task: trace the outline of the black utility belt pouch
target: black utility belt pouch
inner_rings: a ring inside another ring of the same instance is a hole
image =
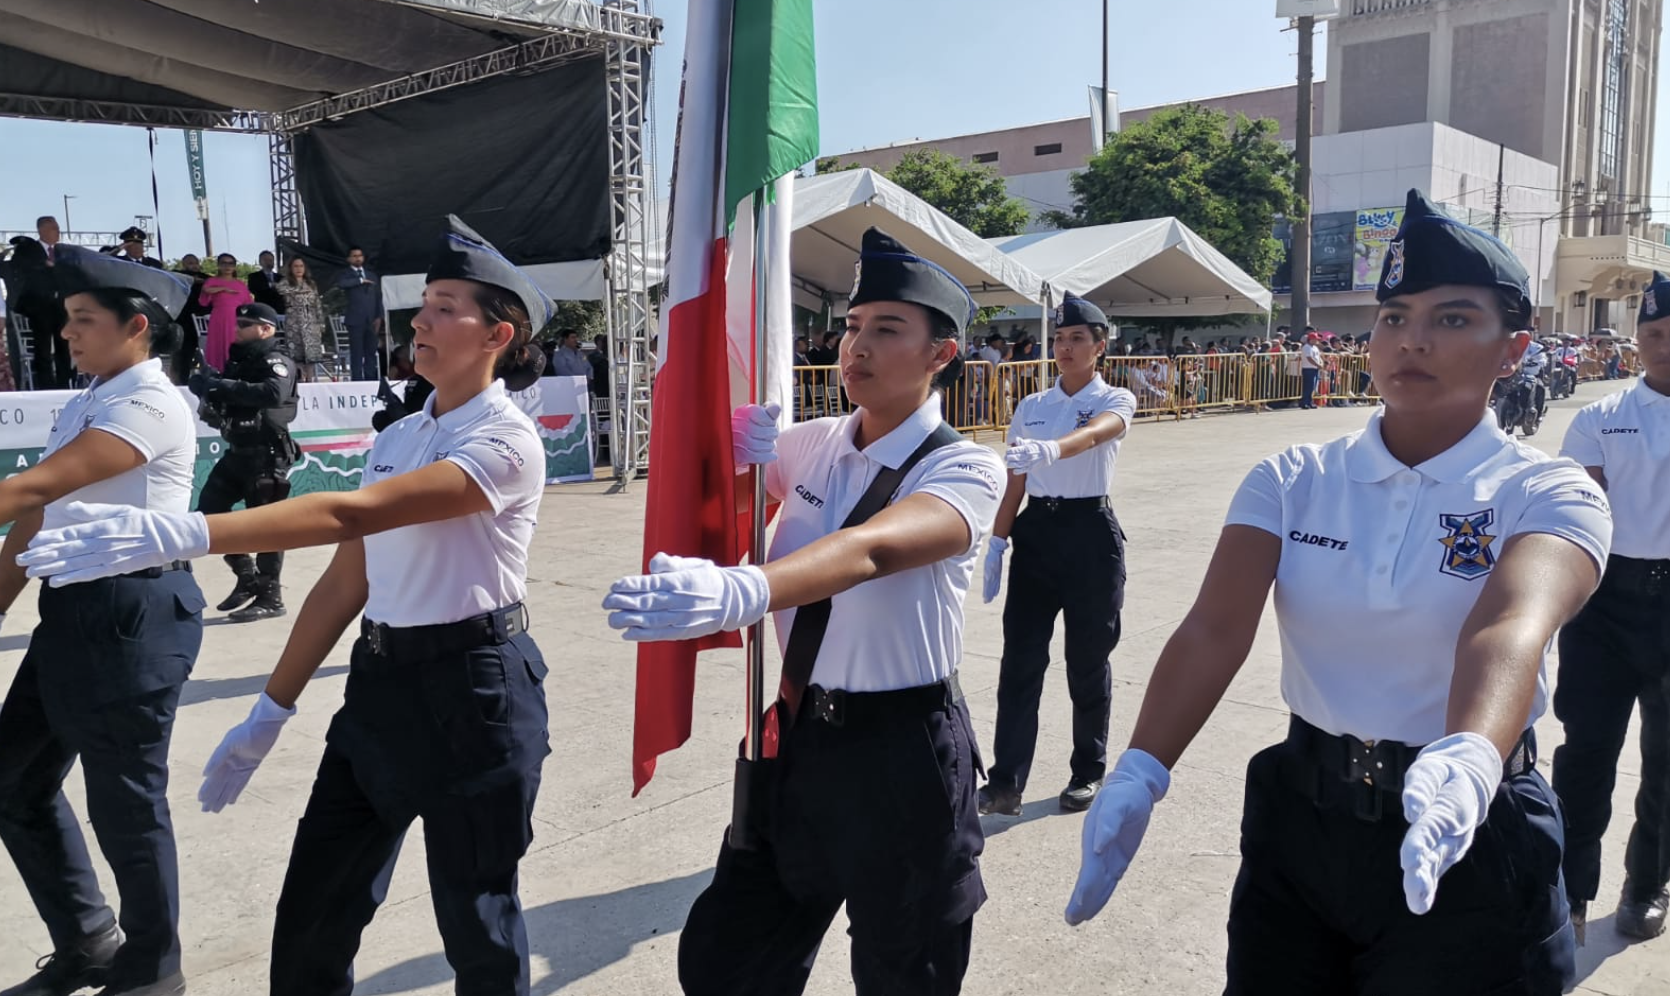
[[[796,706],[803,700],[831,616],[832,599],[827,599],[798,608],[785,652],[779,697],[769,709],[776,714],[780,753],[794,721],[790,701]],[[737,850],[753,850],[759,841],[769,841],[779,758],[748,759],[740,748],[736,765],[730,844]],[[840,528],[851,528],[863,523],[886,507],[911,470],[931,452],[960,440],[960,434],[948,424],[942,423],[898,468],[882,468]]]

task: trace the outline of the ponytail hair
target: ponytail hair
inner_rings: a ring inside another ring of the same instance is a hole
[[[514,330],[510,341],[498,355],[493,374],[504,381],[507,391],[526,390],[537,382],[545,367],[545,355],[532,342],[533,332],[529,314],[519,298],[503,288],[475,281],[475,300],[488,324],[509,323]]]
[[[930,386],[936,390],[947,390],[961,382],[965,363],[963,352],[959,345],[951,361],[934,375]],[[928,308],[932,339],[937,342],[947,339],[959,340],[960,337],[956,322],[936,309]]]

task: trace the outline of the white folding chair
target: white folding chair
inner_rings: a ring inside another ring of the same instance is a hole
[[[29,320],[21,315],[11,314],[8,319],[17,336],[20,360],[19,365],[20,379],[19,388],[30,391],[35,390],[34,371],[34,346],[32,328]]]

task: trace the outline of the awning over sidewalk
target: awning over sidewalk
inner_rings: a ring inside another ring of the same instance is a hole
[[[1165,318],[1266,312],[1271,308],[1272,293],[1176,218],[1167,217],[1143,221],[1034,233],[990,240],[996,247],[1044,278],[1055,301],[1067,291],[1094,302],[1111,316]]]

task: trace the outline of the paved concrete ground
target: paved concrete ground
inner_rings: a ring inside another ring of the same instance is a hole
[[[598,604],[608,583],[638,562],[644,491],[598,484],[550,488],[532,560],[533,631],[548,657],[554,755],[547,762],[533,849],[522,867],[536,994],[675,993],[676,942],[686,909],[707,881],[730,804],[730,761],[741,723],[741,653],[712,654],[702,667],[692,742],[663,760],[658,776],[637,800],[628,795],[634,653],[608,630]],[[1130,874],[1100,919],[1074,930],[1061,919],[1078,863],[1080,817],[1057,814],[1054,797],[1066,780],[1070,727],[1064,680],[1054,671],[1046,691],[1035,783],[1020,819],[988,818],[985,875],[992,898],[976,921],[969,996],[1018,993],[1213,994],[1221,991],[1228,895],[1237,866],[1237,831],[1245,760],[1284,733],[1287,717],[1278,692],[1279,647],[1273,620],[1266,620],[1246,667],[1179,769]],[[194,679],[187,687],[174,741],[174,806],[183,868],[185,964],[194,994],[265,993],[269,928],[295,822],[304,804],[329,717],[342,693],[349,642],[339,645],[301,702],[301,710],[239,803],[218,816],[199,813],[195,800],[199,772],[226,728],[242,719],[282,647],[288,619],[235,627],[211,618]],[[1114,502],[1130,538],[1130,579],[1123,641],[1115,655],[1114,743],[1123,745],[1156,655],[1193,598],[1230,495],[1255,460],[1295,442],[1324,440],[1362,426],[1367,408],[1233,415],[1136,426],[1123,452]],[[359,963],[359,993],[450,993],[450,978],[425,892],[421,829],[413,828],[386,905],[367,932]],[[1670,992],[1670,938],[1629,948],[1611,930],[1628,818],[1620,818],[1608,836],[1605,876],[1582,962],[1581,992],[1641,996]],[[1000,649],[1000,606],[969,605],[968,654],[961,670],[978,731],[989,752]],[[49,944],[11,866],[0,867],[0,985],[24,976]],[[818,994],[851,992],[844,925],[836,921],[808,991]],[[26,597],[0,637],[0,680],[9,683],[36,617]],[[1535,443],[1556,450],[1575,409],[1605,394],[1602,385],[1585,385],[1578,398],[1558,405]],[[326,551],[309,551],[287,561],[295,604],[324,567]],[[1640,761],[1631,748],[1622,761],[1616,805],[1630,814]],[[204,562],[199,576],[212,603],[224,595],[231,578],[218,563]],[[1545,772],[1560,729],[1550,716],[1541,725]],[[72,776],[69,792],[82,813],[80,778]]]

